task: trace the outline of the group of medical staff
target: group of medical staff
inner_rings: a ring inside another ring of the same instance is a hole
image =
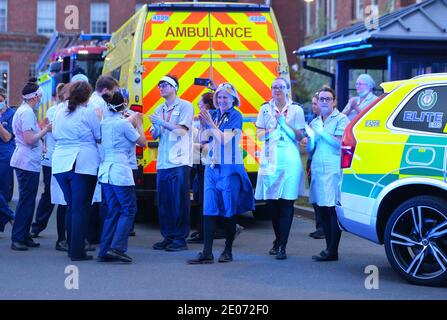
[[[256,122],[257,138],[265,143],[261,155],[256,187],[252,186],[244,167],[243,158],[239,144],[242,134],[243,115],[237,108],[240,104],[240,99],[234,84],[223,83],[213,89],[212,98],[215,109],[201,108],[198,117],[198,124],[194,131],[194,109],[191,103],[177,96],[180,84],[175,76],[167,75],[160,79],[158,86],[163,102],[149,118],[152,124],[150,131],[153,138],[159,140],[157,163],[157,195],[161,240],[153,245],[154,250],[176,251],[187,250],[187,239],[190,229],[190,176],[193,163],[193,144],[195,140],[200,146],[199,162],[205,166],[202,179],[203,235],[204,243],[203,250],[194,258],[188,260],[188,264],[207,264],[215,262],[212,249],[217,217],[222,219],[225,232],[225,247],[218,260],[223,263],[232,261],[237,215],[254,209],[255,200],[266,200],[271,213],[274,236],[273,245],[268,253],[280,260],[287,259],[286,249],[292,224],[295,199],[305,193],[305,177],[300,155],[305,151],[311,158],[309,199],[320,217],[326,240],[326,248],[312,258],[316,261],[336,261],[341,232],[337,223],[336,207],[340,200],[340,161],[341,139],[349,120],[345,114],[360,112],[362,100],[373,98],[370,92],[350,101],[343,112],[337,111],[335,91],[324,85],[315,96],[319,114],[307,125],[302,107],[290,99],[290,82],[284,78],[276,78],[271,85],[272,99],[261,106]],[[23,103],[15,112],[6,106],[6,94],[0,91],[0,166],[2,181],[0,188],[0,232],[8,222],[12,224],[11,249],[21,251],[40,246],[32,239],[45,228],[55,203],[60,206],[62,212],[58,216],[58,241],[55,247],[64,250],[73,261],[89,260],[93,258],[87,251],[85,239],[89,224],[92,204],[99,201],[105,204],[106,213],[101,222],[99,261],[133,262],[127,254],[128,240],[137,210],[134,182],[132,170],[136,168],[135,145],[146,146],[146,139],[142,124],[142,114],[128,111],[126,98],[119,89],[118,83],[111,75],[98,78],[94,92],[86,76],[80,74],[73,77],[70,84],[58,88],[58,103],[48,110],[47,117],[38,125],[37,111],[41,103],[42,92],[35,80],[31,78],[22,91]],[[8,207],[8,197],[13,168],[17,175],[19,198],[15,213]],[[42,165],[46,188],[40,202],[36,221],[31,228]],[[357,80],[360,87],[370,88],[370,77],[363,75]]]

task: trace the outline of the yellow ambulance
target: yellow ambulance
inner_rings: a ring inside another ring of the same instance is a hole
[[[240,146],[243,150],[244,163],[254,184],[258,167],[258,151],[261,147],[256,138],[255,120],[261,105],[271,98],[270,84],[278,75],[289,79],[289,73],[285,49],[274,13],[269,6],[254,4],[232,3],[186,3],[162,3],[145,5],[118,30],[113,34],[106,55],[102,74],[110,74],[119,80],[120,85],[129,90],[129,104],[131,109],[145,114],[144,127],[149,142],[146,148],[137,149],[137,159],[139,167],[139,174],[136,178],[137,198],[147,204],[155,204],[155,181],[157,150],[158,143],[151,138],[149,130],[150,123],[147,116],[153,113],[162,102],[157,85],[161,77],[167,74],[177,76],[180,84],[178,94],[181,98],[191,102],[195,107],[195,113],[198,113],[197,103],[201,95],[210,90],[205,86],[195,85],[195,78],[209,79],[217,83],[230,82],[237,88],[241,102],[239,109],[244,114],[243,138]]]

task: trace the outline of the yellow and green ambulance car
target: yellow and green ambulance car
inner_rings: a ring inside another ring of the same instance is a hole
[[[338,215],[340,224],[345,230],[380,244],[384,244],[388,259],[393,268],[405,279],[415,284],[428,285],[441,285],[447,282],[447,74],[428,74],[407,80],[384,83],[381,85],[385,93],[370,105],[350,123],[345,132],[342,145],[342,163],[343,171],[341,205]]]

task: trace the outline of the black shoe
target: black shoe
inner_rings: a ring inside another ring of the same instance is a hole
[[[281,250],[277,253],[276,258],[276,259],[280,260],[284,260],[287,259],[286,251],[285,250]]]
[[[269,254],[272,255],[277,255],[279,251],[279,244],[276,240],[274,241],[273,242],[273,247],[270,249]]]
[[[219,257],[218,262],[222,263],[231,262],[233,260],[232,253],[224,250]]]
[[[168,245],[167,245],[165,249],[166,251],[173,252],[179,251],[188,250],[186,243],[184,244],[180,244],[172,243]]]
[[[338,254],[332,255],[327,254],[323,255],[319,254],[321,255],[316,256],[312,256],[312,259],[315,261],[337,261],[338,259]]]
[[[106,252],[106,256],[111,257],[113,257],[120,261],[128,263],[130,263],[132,262],[132,258],[123,252],[116,249],[110,249]]]
[[[28,250],[28,245],[27,247],[24,243],[20,242],[12,242],[11,245],[11,249],[13,250],[20,251],[24,251]]]
[[[26,237],[24,244],[28,247],[39,247],[40,245],[40,243],[34,242],[34,240],[32,238],[28,237],[27,239]]]
[[[136,232],[132,230],[132,231],[129,232],[129,236],[133,236],[132,237],[136,236]]]
[[[189,264],[210,264],[214,263],[214,257],[212,254],[206,255],[201,252],[199,252],[195,259],[191,259],[186,262]]]
[[[93,258],[93,256],[91,255],[86,255],[84,256],[79,258],[75,258],[71,257],[71,261],[83,261],[92,260]]]
[[[203,243],[203,237],[201,237],[199,233],[197,233],[193,236],[192,234],[190,238],[185,241],[188,243],[204,244]]]
[[[56,243],[55,249],[59,251],[63,251],[68,252],[68,244],[66,240],[61,240],[63,241],[57,242]]]
[[[165,239],[162,241],[158,242],[153,245],[153,249],[156,250],[165,250],[168,245],[172,243],[171,241]]]
[[[34,232],[30,232],[29,235],[30,238],[35,238],[39,237],[39,233]]]
[[[309,236],[315,239],[325,239],[325,235],[323,230],[319,229],[316,230],[316,231],[309,234]]]

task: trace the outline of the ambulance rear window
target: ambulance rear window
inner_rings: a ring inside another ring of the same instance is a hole
[[[418,91],[407,103],[402,109],[394,120],[393,125],[399,128],[432,133],[446,133],[447,113],[447,86],[434,86],[430,87],[426,87]]]

